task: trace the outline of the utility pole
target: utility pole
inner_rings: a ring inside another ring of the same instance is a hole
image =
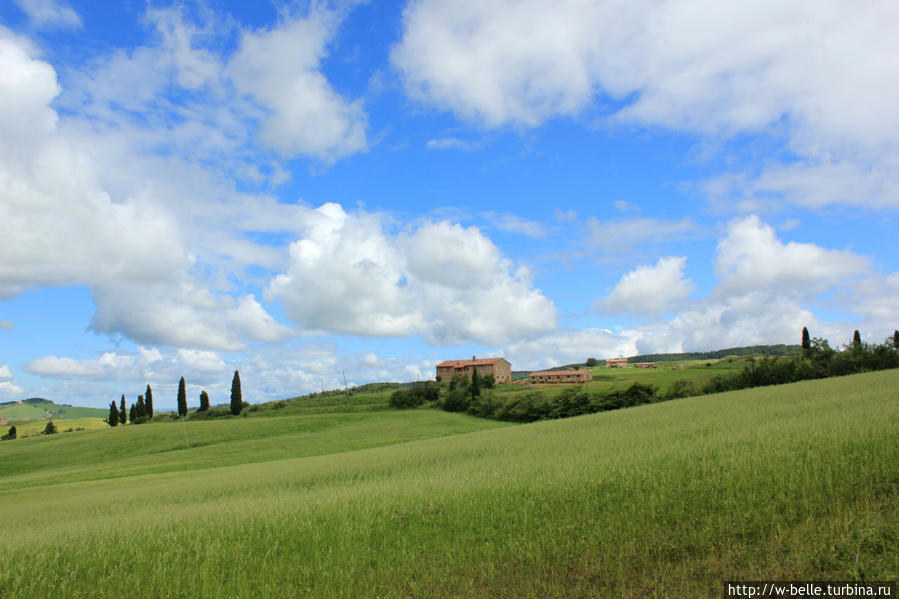
[[[348,390],[347,379],[346,381],[345,371],[342,371],[345,387],[345,395],[349,396]]]

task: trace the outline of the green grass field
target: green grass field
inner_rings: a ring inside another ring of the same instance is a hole
[[[687,380],[700,386],[715,375],[740,372],[749,362],[747,357],[739,357],[733,356],[720,359],[700,360],[685,360],[666,362],[659,362],[655,368],[640,368],[631,366],[624,368],[610,368],[599,366],[587,369],[594,378],[589,384],[590,391],[601,392],[616,389],[623,389],[636,382],[656,386],[662,394],[677,380]],[[555,396],[570,385],[562,384],[534,384],[515,383],[497,385],[496,392],[499,398],[509,394],[537,390],[549,397]]]
[[[468,597],[721,596],[722,580],[896,579],[899,572],[899,373],[895,370],[686,399],[569,419],[514,426],[431,410],[313,413],[186,423],[192,447],[184,449],[183,423],[161,423],[0,443],[0,516],[3,526],[0,597]]]
[[[27,400],[25,403],[0,404],[0,417],[8,419],[12,423],[17,425],[21,422],[46,418],[63,419],[97,418],[101,420],[106,416],[106,410],[92,408],[54,404],[50,401],[38,400]]]

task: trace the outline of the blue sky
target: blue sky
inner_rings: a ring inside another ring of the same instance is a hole
[[[191,402],[206,388],[214,403],[226,400],[232,373],[239,368],[247,400],[262,401],[370,381],[432,378],[436,362],[470,355],[507,357],[515,369],[537,369],[578,361],[643,353],[706,350],[757,343],[797,343],[802,326],[840,345],[856,330],[877,343],[899,327],[899,263],[895,230],[899,205],[899,9],[895,2],[680,2],[533,0],[272,3],[15,0],[0,5],[0,402],[42,396],[63,402],[102,407],[123,393],[132,401],[150,383],[159,406],[173,409],[178,378],[186,376]]]

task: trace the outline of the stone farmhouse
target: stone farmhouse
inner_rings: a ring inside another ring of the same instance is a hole
[[[545,371],[533,372],[528,375],[528,383],[571,383],[588,382],[592,377],[588,371],[584,370],[565,370],[563,371]]]
[[[609,359],[605,360],[606,366],[609,368],[623,367],[627,367],[628,363],[627,358],[615,358],[613,359]]]
[[[436,373],[438,380],[448,381],[458,374],[471,378],[473,370],[477,370],[479,377],[493,375],[497,383],[506,383],[511,382],[511,364],[503,358],[495,358],[477,359],[474,355],[471,360],[448,360],[436,365]]]

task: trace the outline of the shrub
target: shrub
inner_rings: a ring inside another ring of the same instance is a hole
[[[41,434],[46,435],[54,434],[58,433],[58,429],[51,419],[49,420],[45,428]]]
[[[389,405],[394,408],[403,409],[418,407],[424,403],[424,397],[411,389],[401,389],[394,391],[389,400]]]
[[[682,379],[673,382],[665,394],[665,399],[675,399],[698,395],[700,392],[693,381]]]

